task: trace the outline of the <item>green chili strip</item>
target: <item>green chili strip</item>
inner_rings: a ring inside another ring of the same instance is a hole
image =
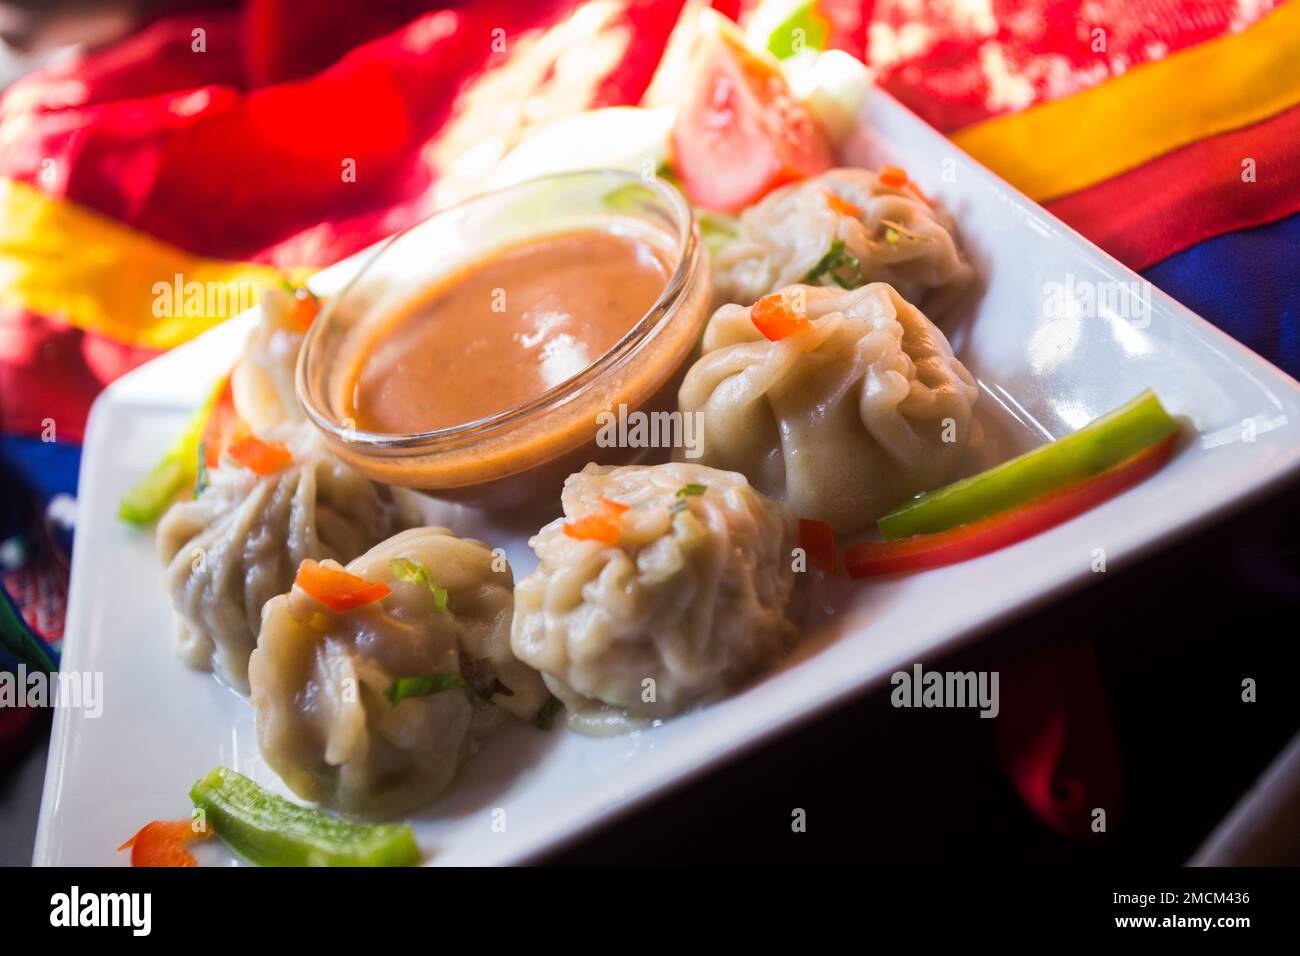
[[[197,781],[189,794],[195,806],[203,810],[207,822],[222,840],[244,859],[262,866],[408,866],[419,862],[420,854],[410,825],[356,823],[297,805],[260,787],[248,778],[221,766]]]
[[[1179,423],[1170,416],[1150,389],[1127,404],[1107,414],[1078,431],[976,475],[920,495],[888,513],[878,521],[878,527],[887,540],[948,530],[1010,509],[1098,475],[1179,431]]]
[[[225,386],[224,377],[200,409],[193,414],[184,431],[170,447],[161,461],[120,500],[118,515],[120,519],[137,525],[146,526],[156,521],[181,491],[195,479],[198,471],[199,449],[208,419]]]

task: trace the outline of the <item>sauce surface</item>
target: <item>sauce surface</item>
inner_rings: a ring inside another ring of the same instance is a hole
[[[583,370],[621,339],[656,301],[670,278],[670,270],[656,249],[643,240],[592,229],[546,236],[506,248],[453,274],[414,299],[381,324],[355,364],[351,392],[354,418],[359,429],[395,435],[450,427],[486,417],[534,399]]]

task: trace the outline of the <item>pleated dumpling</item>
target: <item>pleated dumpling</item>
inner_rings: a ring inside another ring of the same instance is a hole
[[[795,283],[853,288],[872,282],[888,282],[908,301],[922,305],[931,316],[941,316],[966,287],[973,273],[956,243],[952,219],[929,203],[910,182],[902,181],[862,169],[835,169],[774,191],[740,216],[738,236],[722,245],[713,258],[714,304],[734,303],[749,306],[763,296]]]
[[[759,494],[742,476],[685,462],[650,466],[605,467],[592,464],[568,478],[561,498],[565,514],[529,540],[541,563],[518,584],[511,643],[518,658],[541,671],[548,686],[568,708],[573,729],[627,729],[627,721],[663,719],[728,692],[779,657],[797,636],[785,613],[793,586],[792,556],[797,525],[790,509]]]
[[[366,816],[387,817],[426,803],[443,791],[483,738],[511,714],[532,719],[550,698],[540,678],[510,651],[513,575],[502,557],[482,542],[459,538],[443,528],[415,528],[384,541],[347,565],[348,574],[390,587],[388,596],[352,609],[333,611],[297,586],[267,603],[250,671],[258,741],[263,758],[298,796]]]
[[[234,688],[246,692],[248,659],[256,642],[264,602],[288,590],[301,560],[308,558],[347,561],[414,522],[414,517],[392,488],[374,483],[333,456],[310,424],[305,423],[279,431],[292,461],[266,475],[257,474],[223,454],[218,468],[208,470],[205,485],[196,498],[173,503],[158,524],[157,550],[165,566],[165,584],[176,614],[178,655],[194,668],[211,669]]]
[[[762,302],[795,319],[794,333],[769,339],[754,324],[753,309],[732,305],[719,308],[706,327],[701,356],[688,371],[678,395],[683,414],[699,414],[699,463],[744,473],[758,489],[789,504],[800,518],[827,520],[841,532],[859,530],[905,499],[953,479],[970,446],[982,444],[982,429],[972,415],[979,389],[941,331],[889,286],[879,282],[850,291],[795,285]]]
[[[260,317],[231,373],[231,387],[235,406],[241,419],[256,433],[261,434],[285,425],[304,421],[305,417],[296,399],[294,380],[297,360],[307,329],[303,316],[314,317],[316,302],[303,290],[299,292],[278,285],[265,285],[259,303]]]

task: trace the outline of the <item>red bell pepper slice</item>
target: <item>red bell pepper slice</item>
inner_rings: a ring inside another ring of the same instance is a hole
[[[1177,435],[1169,437],[1095,477],[1031,501],[1019,507],[946,531],[881,542],[868,542],[845,549],[845,564],[850,577],[867,578],[909,572],[953,564],[983,555],[1023,540],[1075,517],[1143,480],[1161,468],[1171,456],[1177,439]]]

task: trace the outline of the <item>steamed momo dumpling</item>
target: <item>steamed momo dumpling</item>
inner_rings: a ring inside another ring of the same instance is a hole
[[[289,429],[284,438],[293,459],[289,465],[262,477],[224,456],[219,467],[208,472],[207,485],[195,499],[173,503],[158,524],[157,550],[166,567],[165,583],[177,614],[177,654],[193,667],[213,670],[235,688],[246,692],[248,658],[255,644],[265,601],[288,590],[300,563],[304,558],[349,560],[413,522],[392,488],[374,483],[331,455],[318,434],[307,423]]]
[[[287,423],[296,424],[305,418],[296,399],[294,381],[297,360],[306,329],[301,319],[300,300],[287,288],[268,284],[262,290],[259,306],[262,317],[250,335],[243,352],[231,372],[231,385],[234,402],[240,417],[255,433],[262,434]]]
[[[797,636],[785,613],[793,586],[792,556],[797,526],[791,509],[756,492],[741,475],[682,462],[653,466],[608,467],[591,464],[567,480],[561,499],[566,518],[554,520],[529,541],[540,560],[538,569],[518,584],[511,641],[517,657],[541,671],[552,692],[569,707],[571,724],[611,722],[617,727],[619,716],[641,720],[670,717],[695,704],[721,696],[779,657]],[[565,528],[584,534],[581,519],[595,515],[598,522],[613,522],[616,542],[574,537]]]
[[[538,675],[515,658],[509,646],[513,580],[509,567],[482,542],[462,539],[443,528],[415,528],[384,541],[346,566],[350,574],[391,587],[391,594],[379,601],[336,614],[297,587],[267,603],[250,669],[258,742],[263,757],[298,796],[369,816],[387,817],[427,802],[442,792],[482,739],[510,714],[532,719],[549,697]],[[390,689],[399,678],[434,678],[430,685],[404,696]],[[399,576],[391,564],[395,560],[420,573]],[[446,590],[443,608],[433,586]]]
[[[954,238],[954,227],[950,218],[930,205],[911,185],[885,186],[877,173],[859,169],[836,169],[776,190],[740,216],[739,235],[721,247],[713,259],[714,303],[750,305],[763,296],[797,282],[851,288],[870,282],[889,282],[908,301],[924,305],[932,316],[941,314],[964,289],[972,274]],[[811,275],[821,265],[828,266],[818,277]]]
[[[972,376],[955,356],[944,334],[888,285],[879,283],[848,291],[796,285],[781,292],[781,300],[794,314],[805,313],[809,329],[772,342],[754,326],[750,309],[732,305],[720,308],[706,325],[701,356],[689,370],[678,394],[682,413],[700,413],[699,462],[744,473],[762,492],[787,502],[801,518],[826,520],[843,533],[863,528],[904,499],[953,479],[968,447],[982,442],[982,431],[971,415],[979,391]]]

